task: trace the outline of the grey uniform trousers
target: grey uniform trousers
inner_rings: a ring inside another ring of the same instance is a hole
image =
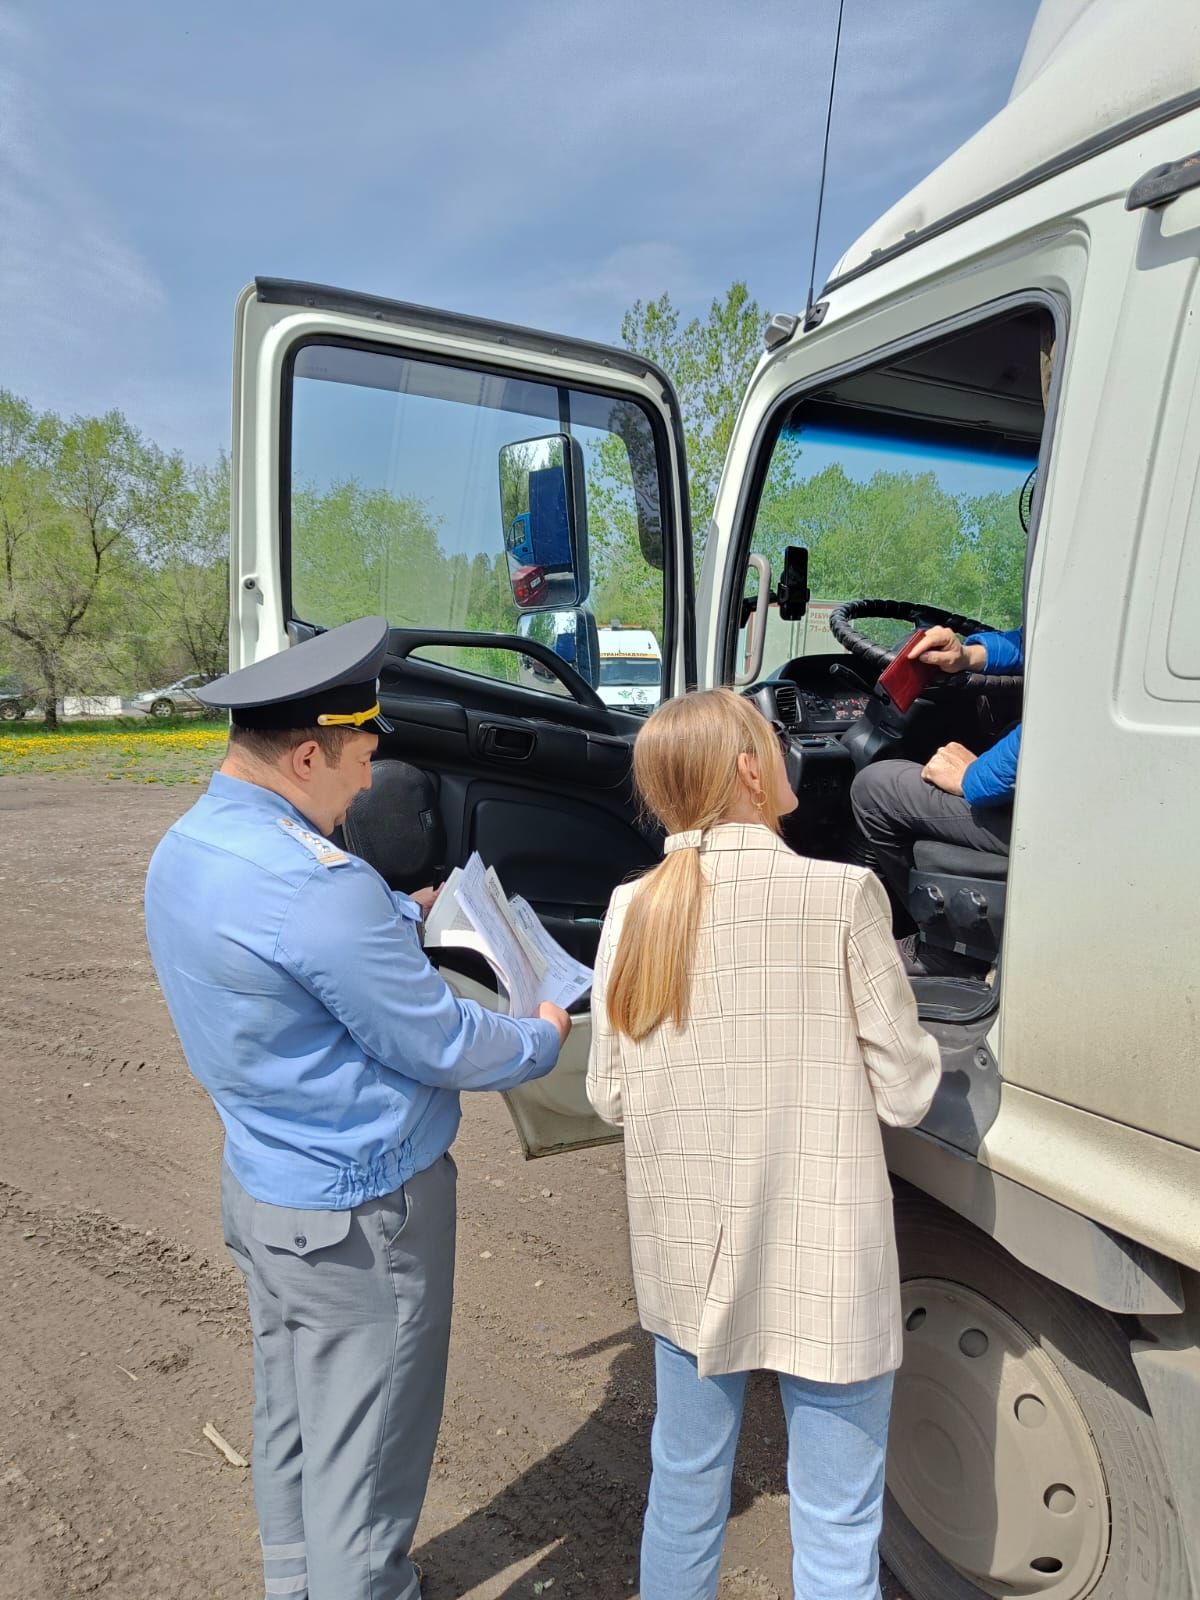
[[[1012,806],[972,807],[965,798],[944,792],[921,778],[921,764],[905,760],[885,760],[864,768],[855,778],[851,790],[852,807],[861,831],[877,854],[880,872],[890,890],[901,932],[913,926],[907,910],[909,872],[912,866],[912,845],[918,840],[935,840],[994,853],[1008,853],[1012,826]]]
[[[225,1165],[222,1170],[222,1214],[227,1245],[247,1284],[254,1350],[253,1480],[268,1600],[418,1600],[420,1590],[409,1552],[426,1491],[443,1405],[452,1298],[456,1216],[456,1169],[448,1154],[392,1194],[347,1211],[302,1211],[266,1204],[250,1197]]]

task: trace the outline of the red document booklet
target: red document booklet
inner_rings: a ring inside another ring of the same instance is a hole
[[[877,681],[878,686],[901,713],[907,712],[922,690],[943,675],[938,667],[929,665],[922,660],[908,660],[908,652],[923,639],[927,630],[922,628],[913,633],[900,647],[894,659],[880,675]]]

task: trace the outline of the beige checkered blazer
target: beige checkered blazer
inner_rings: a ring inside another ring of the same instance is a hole
[[[635,884],[618,887],[605,920],[593,987],[588,1097],[601,1117],[624,1128],[633,1271],[642,1325],[697,1356],[701,1376],[762,1368],[827,1382],[859,1381],[895,1368],[901,1360],[900,1302],[890,1186],[878,1124],[915,1125],[930,1105],[941,1072],[937,1043],[918,1026],[913,995],[894,946],[888,901],[876,877],[866,869],[799,857],[765,827],[724,824],[703,835],[700,865],[712,888],[699,926],[689,1018],[681,1030],[667,1022],[638,1044],[609,1030],[604,1001],[606,979]]]

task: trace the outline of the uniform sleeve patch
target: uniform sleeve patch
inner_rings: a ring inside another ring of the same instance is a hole
[[[340,849],[327,838],[302,826],[291,818],[281,817],[276,819],[279,826],[309,852],[322,867],[331,868],[347,864],[350,859],[349,855]]]

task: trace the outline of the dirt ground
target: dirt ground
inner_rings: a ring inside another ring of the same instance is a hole
[[[123,1600],[258,1600],[261,1580],[249,1473],[226,1463],[201,1434],[209,1421],[243,1453],[250,1448],[250,1354],[243,1288],[222,1247],[218,1215],[219,1126],[207,1098],[188,1076],[144,949],[140,906],[144,868],[157,837],[194,800],[195,790],[134,787],[74,778],[0,778],[0,964],[0,1600],[58,1600],[91,1595]],[[634,1594],[653,1396],[649,1341],[638,1327],[629,1272],[620,1146],[525,1164],[500,1098],[464,1096],[456,1309],[445,1419],[418,1542],[428,1600],[511,1600],[540,1593],[589,1600]],[[771,1385],[757,1378],[746,1417],[721,1592],[723,1600],[773,1600],[791,1594],[781,1418]]]

